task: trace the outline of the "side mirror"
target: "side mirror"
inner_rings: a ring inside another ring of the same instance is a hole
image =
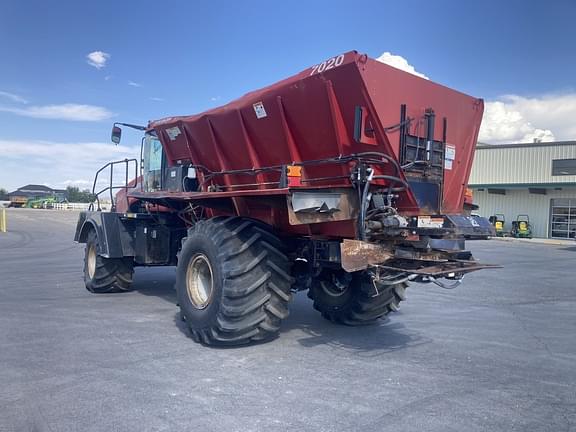
[[[111,136],[111,141],[117,145],[120,143],[122,130],[121,129],[121,128],[117,126],[113,126]]]

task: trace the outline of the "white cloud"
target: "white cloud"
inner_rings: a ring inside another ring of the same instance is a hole
[[[161,102],[165,100],[165,99],[158,97],[150,97],[149,99],[153,101]]]
[[[137,87],[141,87],[143,86],[139,83],[132,81],[128,81],[128,85],[130,86]]]
[[[68,120],[73,121],[98,121],[111,118],[114,114],[105,108],[98,106],[78,104],[70,103],[65,104],[38,106],[31,106],[24,108],[8,107],[0,106],[0,111],[7,112],[22,116],[35,118],[48,119]]]
[[[425,79],[429,79],[427,76],[415,70],[415,68],[411,65],[408,62],[405,58],[399,55],[395,55],[389,52],[385,52],[380,56],[376,60],[412,74]]]
[[[576,134],[576,93],[568,93],[564,94],[553,94],[536,97],[524,97],[516,95],[506,95],[485,103],[485,111],[478,141],[493,144],[532,142],[536,139],[545,142],[560,140],[576,140]]]
[[[2,170],[0,170],[0,186],[12,190],[29,183],[42,184],[46,183],[52,187],[61,188],[71,185],[91,189],[93,177],[98,169],[111,160],[121,160],[125,158],[138,158],[140,153],[140,146],[116,146],[111,143],[62,143],[46,141],[24,140],[6,140],[0,139],[0,154],[2,154]],[[124,170],[121,166],[115,172],[116,184],[122,183],[124,179]],[[99,186],[108,183],[108,174],[103,173]]]
[[[86,56],[88,64],[98,69],[101,69],[105,67],[107,62],[111,57],[111,54],[101,51],[93,51]]]
[[[61,184],[65,186],[74,186],[82,188],[85,187],[92,186],[93,184],[93,180],[79,179],[74,180],[68,179],[63,181],[59,184]]]
[[[23,140],[4,140],[0,139],[0,153],[9,157],[40,157],[44,159],[49,158],[56,160],[65,159],[74,160],[81,163],[85,159],[106,159],[110,156],[115,157],[119,155],[130,154],[135,148],[121,145],[115,145],[111,143],[60,143],[48,141],[33,140],[29,141]]]
[[[25,104],[29,103],[28,102],[28,100],[16,94],[11,93],[3,91],[0,91],[0,97],[8,99],[13,102]]]
[[[210,101],[212,101],[214,102],[219,100],[222,98],[219,96],[214,96],[216,97],[212,97],[211,96]]]

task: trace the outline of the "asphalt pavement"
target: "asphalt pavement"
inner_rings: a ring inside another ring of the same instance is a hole
[[[430,285],[411,285],[400,311],[379,325],[359,328],[339,327],[322,319],[304,293],[297,294],[279,338],[265,344],[225,349],[208,348],[193,342],[179,320],[173,288],[174,268],[137,269],[133,293],[96,295],[86,292],[82,279],[83,246],[72,243],[77,214],[45,210],[8,210],[8,234],[0,233],[0,431],[140,431],[443,431],[576,431],[576,285],[573,276],[576,265],[576,246],[487,241],[471,241],[468,246],[479,260],[503,265],[504,269],[480,271],[467,277],[461,287],[449,291]]]

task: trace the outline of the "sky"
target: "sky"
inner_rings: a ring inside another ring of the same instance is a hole
[[[11,190],[31,182],[61,188],[71,184],[85,189],[92,183],[94,172],[107,161],[138,156],[141,135],[126,129],[120,146],[110,144],[110,129],[114,121],[142,124],[165,116],[197,113],[289,76],[333,56],[353,49],[484,100],[486,105],[480,141],[493,144],[576,139],[576,2],[572,0],[463,2],[458,0],[416,1],[231,1],[72,1],[1,0],[0,13],[0,188]]]

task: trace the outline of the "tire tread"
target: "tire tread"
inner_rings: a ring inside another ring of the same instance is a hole
[[[336,307],[327,303],[324,289],[335,283],[330,280],[330,273],[326,272],[318,277],[313,283],[311,288],[308,292],[308,297],[313,300],[313,307],[326,319],[335,323],[351,326],[358,326],[372,324],[391,313],[399,310],[399,303],[405,299],[406,282],[393,285],[379,285],[377,292],[366,274],[362,273],[356,274],[353,278],[351,284],[347,289],[353,290],[343,303]]]
[[[219,252],[218,256],[223,272],[221,303],[214,324],[201,328],[194,328],[189,319],[184,320],[189,328],[193,340],[208,345],[241,345],[256,341],[269,340],[278,334],[281,320],[288,316],[288,304],[292,297],[291,290],[293,279],[290,274],[290,264],[282,249],[282,243],[264,224],[247,218],[237,217],[219,217],[200,221],[188,231],[188,237],[182,240],[182,248],[186,246],[187,239],[194,236],[201,236],[211,238]],[[183,308],[181,313],[185,316],[186,312]]]
[[[87,251],[84,258],[84,277],[86,289],[91,292],[99,294],[106,293],[116,293],[130,291],[133,279],[133,265],[132,261],[126,258],[105,258],[99,255],[96,258],[96,265],[94,277],[91,280],[88,275],[87,264]],[[93,229],[88,235],[86,242],[86,252],[91,244],[99,245],[96,233]]]

